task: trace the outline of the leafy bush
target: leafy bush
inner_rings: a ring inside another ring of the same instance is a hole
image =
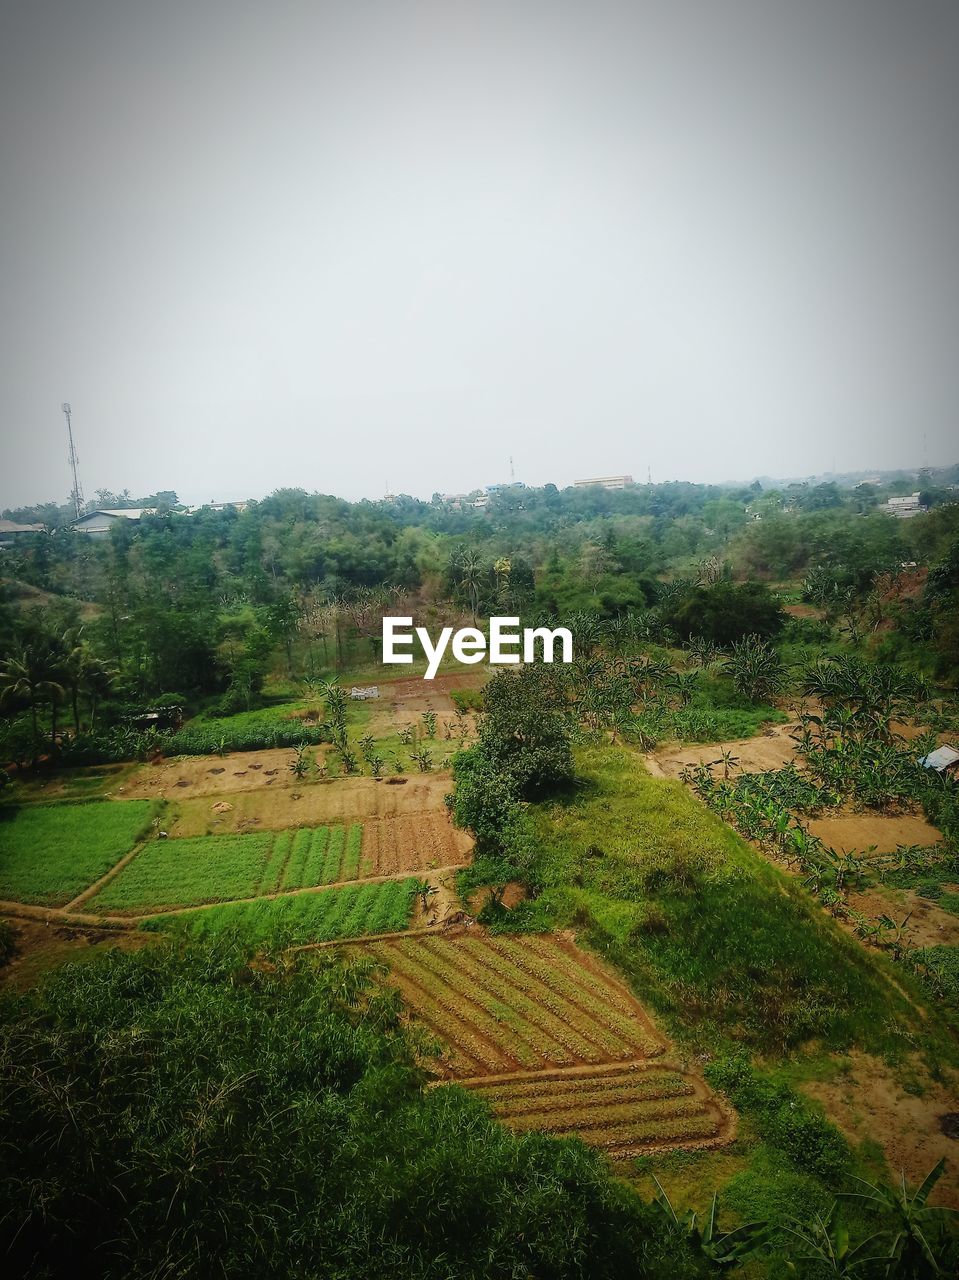
[[[784,626],[785,616],[780,602],[763,584],[747,583],[738,586],[726,581],[721,581],[710,587],[694,586],[660,606],[661,620],[684,641],[695,635],[720,646],[725,646],[751,635],[766,639],[776,636]]]
[[[455,707],[463,712],[474,711],[478,712],[483,710],[484,704],[483,689],[464,689],[451,691],[450,696]]]
[[[785,1085],[775,1083],[752,1068],[746,1053],[740,1053],[707,1065],[704,1073],[710,1084],[726,1093],[739,1110],[752,1117],[761,1136],[788,1156],[797,1169],[814,1174],[830,1185],[837,1185],[850,1168],[851,1155],[848,1145],[838,1130],[804,1098]]]

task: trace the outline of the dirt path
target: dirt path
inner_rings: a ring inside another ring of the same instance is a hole
[[[96,895],[104,886],[115,878],[134,858],[144,847],[147,842],[141,841],[102,876],[63,907],[63,912],[72,912]]]

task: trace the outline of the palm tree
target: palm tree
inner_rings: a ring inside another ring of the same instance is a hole
[[[483,582],[484,574],[478,555],[475,551],[468,550],[461,553],[455,565],[460,587],[466,591],[469,598],[474,628],[477,624],[479,600],[479,592]]]
[[[56,730],[56,705],[65,692],[60,680],[62,658],[49,643],[27,643],[19,652],[0,663],[0,704],[5,705],[15,701],[25,701],[30,711],[34,744],[33,762],[35,763],[39,741],[38,710],[41,703],[49,702],[52,710],[52,741],[55,748]]]
[[[885,1256],[889,1261],[886,1274],[906,1277],[944,1274],[937,1259],[941,1257],[940,1247],[945,1233],[949,1214],[957,1211],[928,1205],[928,1197],[944,1171],[946,1162],[943,1157],[932,1169],[915,1191],[908,1189],[903,1172],[899,1187],[884,1187],[856,1178],[862,1190],[840,1193],[841,1198],[863,1201],[872,1208],[881,1210],[888,1218],[890,1224],[882,1232],[889,1240],[889,1251]]]

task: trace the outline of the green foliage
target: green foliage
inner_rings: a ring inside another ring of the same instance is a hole
[[[67,803],[0,810],[0,898],[25,902],[55,905],[66,903],[102,876],[147,833],[155,807],[150,801],[98,801],[79,804]]]
[[[406,929],[412,914],[416,881],[411,878],[406,880],[356,884],[329,890],[295,893],[271,899],[261,899],[156,917],[142,923],[141,928],[153,932],[171,932],[205,940],[234,936],[250,947],[276,942],[297,945]]]
[[[359,823],[349,827],[321,827],[275,832],[258,832],[151,841],[91,902],[93,910],[142,912],[154,908],[195,905],[246,898],[351,879],[358,875],[363,829]]]
[[[724,647],[749,635],[770,639],[781,631],[785,616],[780,603],[765,586],[759,583],[747,583],[737,586],[725,580],[708,587],[699,586],[675,595],[669,603],[661,607],[662,620],[683,640],[698,637]]]
[[[0,967],[6,964],[14,954],[15,950],[15,935],[12,927],[6,920],[0,920]]]
[[[662,1237],[655,1213],[605,1170],[600,1157],[578,1143],[512,1135],[471,1095],[454,1087],[425,1091],[393,994],[369,986],[369,965],[284,959],[277,966],[247,967],[232,948],[181,950],[163,947],[64,968],[39,991],[0,1003],[0,1249],[13,1275],[95,1274],[109,1280],[195,1276],[199,1257],[203,1274],[285,1280],[320,1274],[345,1280],[384,1275],[433,1280],[547,1276],[555,1280],[682,1280],[697,1273],[687,1245]]]
[[[706,1065],[705,1074],[710,1084],[726,1093],[739,1111],[750,1116],[761,1136],[787,1156],[798,1170],[812,1173],[828,1185],[836,1186],[851,1168],[851,1154],[847,1143],[838,1130],[808,1101],[786,1085],[775,1083],[753,1068],[747,1055],[742,1052]]]
[[[450,696],[455,708],[464,713],[471,711],[482,711],[484,704],[483,689],[463,689],[450,691]]]
[[[859,1042],[877,1052],[891,1051],[901,1028],[913,1028],[917,1016],[909,1001],[887,982],[858,942],[839,931],[797,885],[747,846],[716,817],[706,812],[681,784],[649,777],[637,759],[623,750],[594,748],[577,754],[581,782],[575,796],[534,807],[534,856],[528,878],[541,895],[521,912],[524,919],[534,914],[541,927],[578,927],[683,1034],[701,1042],[735,1039],[765,1051],[779,1051],[817,1039],[833,1050]]]
[[[479,748],[494,768],[510,778],[521,796],[569,783],[573,774],[570,733],[560,707],[556,678],[545,666],[529,666],[513,674],[500,670],[485,687],[485,714],[480,727]]]

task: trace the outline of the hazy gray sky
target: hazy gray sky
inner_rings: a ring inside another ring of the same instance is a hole
[[[0,0],[2,334],[0,506],[65,496],[70,488],[61,400],[72,401],[84,488],[176,489],[188,501],[258,496],[285,484],[355,497],[468,489],[506,479],[511,453],[519,480],[560,483],[607,472],[700,480],[959,461],[959,3],[946,0],[659,0],[640,4],[596,0],[340,0]]]

